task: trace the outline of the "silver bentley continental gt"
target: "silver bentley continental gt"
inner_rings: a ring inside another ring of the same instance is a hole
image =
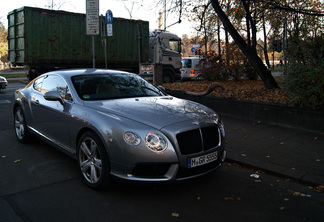
[[[100,69],[75,69],[56,71],[45,73],[29,83],[26,87],[15,92],[15,101],[13,109],[15,133],[19,142],[24,143],[28,141],[31,136],[36,134],[66,153],[77,159],[81,176],[87,185],[96,189],[108,187],[114,177],[137,181],[171,181],[187,179],[203,175],[219,168],[225,159],[225,130],[222,122],[214,111],[200,104],[168,95],[159,87],[155,87],[137,75],[125,72]]]

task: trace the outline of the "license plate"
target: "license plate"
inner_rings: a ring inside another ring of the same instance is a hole
[[[218,156],[218,151],[217,151],[204,155],[188,159],[188,168],[191,168],[203,165],[217,160]]]

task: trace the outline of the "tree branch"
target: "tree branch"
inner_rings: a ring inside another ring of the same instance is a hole
[[[219,83],[216,82],[212,83],[211,83],[206,91],[202,92],[189,92],[184,90],[176,89],[168,89],[167,87],[166,91],[175,92],[181,93],[194,96],[204,96],[208,95],[216,89],[224,98],[228,99],[230,96],[225,92],[225,88]]]

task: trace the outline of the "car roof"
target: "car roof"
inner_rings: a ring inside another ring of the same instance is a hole
[[[124,71],[105,69],[87,68],[82,68],[84,69],[65,69],[52,71],[44,74],[58,74],[65,77],[69,77],[77,75],[90,74],[113,74],[122,73],[133,74]]]

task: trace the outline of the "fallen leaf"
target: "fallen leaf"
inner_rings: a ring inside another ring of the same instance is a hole
[[[320,185],[316,187],[315,190],[316,192],[323,193],[324,191],[324,185]]]
[[[172,216],[175,217],[179,217],[180,216],[179,213],[172,213]]]
[[[317,140],[318,138],[319,137],[314,137],[314,140]]]
[[[282,145],[285,143],[283,142],[279,143]]]
[[[263,181],[259,180],[254,180],[255,183],[261,183]]]
[[[199,197],[198,195],[197,200],[200,200],[200,196]]]
[[[14,163],[18,163],[22,161],[22,159],[18,159],[14,161]]]
[[[241,156],[245,157],[247,155],[245,154],[241,154]]]
[[[296,196],[300,196],[302,194],[299,192],[294,192],[293,195]]]
[[[271,156],[266,156],[267,159],[271,158],[269,157]]]

